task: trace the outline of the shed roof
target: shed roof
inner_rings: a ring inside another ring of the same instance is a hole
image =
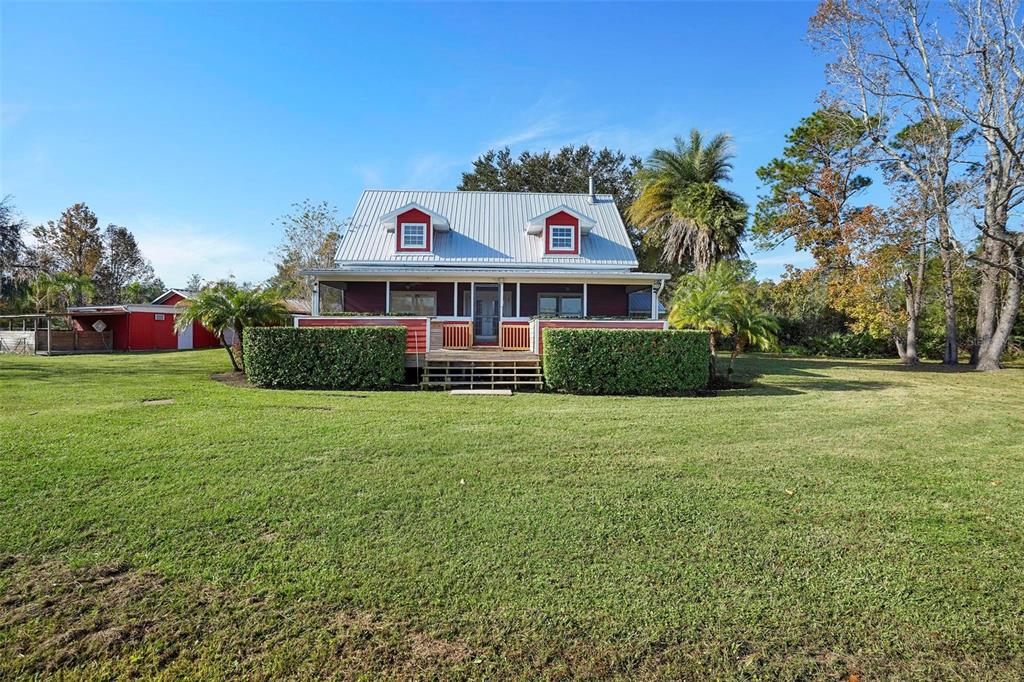
[[[557,266],[568,270],[616,267],[627,270],[639,266],[614,200],[610,195],[596,195],[592,204],[589,193],[561,193],[453,191],[425,190],[385,190],[371,189],[363,192],[336,254],[337,265],[361,264],[365,265],[474,266],[514,268],[545,266]],[[396,251],[394,237],[380,224],[381,218],[408,204],[418,204],[447,219],[450,229],[434,234],[432,253]],[[543,237],[526,233],[529,221],[561,206],[594,220],[594,225],[582,240],[580,255],[545,255]]]

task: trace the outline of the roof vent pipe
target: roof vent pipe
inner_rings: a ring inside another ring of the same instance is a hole
[[[594,187],[594,183],[593,176],[589,176],[588,181],[589,204],[596,204],[596,199]]]

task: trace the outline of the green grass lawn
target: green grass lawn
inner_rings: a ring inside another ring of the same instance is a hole
[[[276,392],[223,385],[209,375],[229,369],[223,350],[184,353],[0,359],[0,679],[58,672],[74,677],[475,677],[842,678],[1021,678],[1024,671],[1024,369],[985,375],[930,366],[910,372],[891,362],[748,358],[740,361],[739,374],[753,386],[712,397],[662,399],[520,394],[507,398],[423,393]]]

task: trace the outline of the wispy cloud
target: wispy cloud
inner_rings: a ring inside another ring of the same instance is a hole
[[[538,119],[528,123],[521,129],[508,134],[489,143],[491,148],[511,147],[547,138],[555,134],[564,128],[564,117],[558,112],[549,112]]]
[[[452,174],[459,168],[465,168],[467,165],[464,159],[447,156],[442,154],[433,153],[416,157],[411,161],[404,185],[406,187],[414,189],[426,189],[451,185]]]

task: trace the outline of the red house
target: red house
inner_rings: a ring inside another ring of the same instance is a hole
[[[493,364],[513,357],[525,364],[538,363],[544,327],[665,328],[658,296],[669,274],[641,272],[628,235],[612,196],[594,194],[590,193],[539,193],[442,191],[366,190],[360,199],[331,268],[304,271],[315,283],[309,315],[295,316],[296,326],[402,325],[407,328],[407,365],[430,371],[431,365],[442,366],[450,378],[451,362]]]
[[[112,332],[111,347],[117,351],[183,350],[219,347],[220,339],[199,323],[194,323],[179,334],[174,333],[175,316],[181,310],[175,305],[180,301],[190,299],[193,293],[187,290],[171,289],[162,294],[149,304],[136,304],[74,307],[68,309],[73,330],[80,332]]]

